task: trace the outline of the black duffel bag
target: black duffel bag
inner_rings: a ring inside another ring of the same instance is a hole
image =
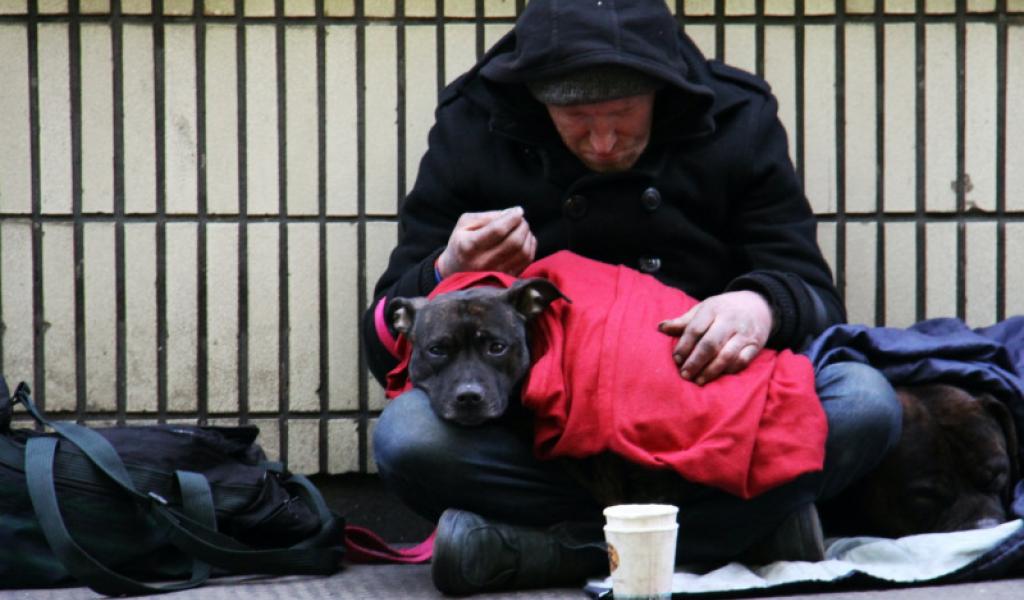
[[[200,585],[212,575],[241,574],[332,574],[341,568],[344,549],[344,521],[329,510],[318,490],[306,479],[269,462],[255,440],[259,432],[255,426],[209,427],[167,425],[90,428],[68,422],[49,422],[35,407],[23,382],[12,397],[5,381],[0,376],[0,589],[85,585],[107,595],[148,594],[185,589]],[[11,414],[15,404],[22,404],[37,422],[52,429],[54,433],[10,428]]]

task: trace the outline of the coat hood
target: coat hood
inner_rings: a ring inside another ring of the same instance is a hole
[[[512,34],[515,48],[494,55],[481,66],[480,74],[487,79],[499,83],[513,84],[556,77],[587,67],[612,64],[632,68],[658,79],[688,94],[704,98],[704,104],[710,104],[713,95],[710,89],[689,78],[694,66],[688,63],[684,50],[689,41],[682,35],[680,27],[663,0],[532,0],[517,21]]]

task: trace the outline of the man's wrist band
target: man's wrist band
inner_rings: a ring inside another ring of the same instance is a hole
[[[439,283],[444,279],[439,269],[438,265],[440,257],[435,259],[433,265],[434,273],[436,282]]]

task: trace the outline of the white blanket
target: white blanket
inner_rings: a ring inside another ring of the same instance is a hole
[[[865,575],[882,583],[908,584],[929,582],[963,569],[981,556],[1024,528],[1020,519],[992,528],[948,533],[915,535],[897,539],[866,537],[838,538],[827,540],[826,559],[819,562],[796,562],[782,561],[758,567],[750,567],[737,563],[730,563],[709,571],[703,571],[683,566],[677,567],[673,582],[673,595],[677,597],[707,593],[737,592],[768,589],[797,583],[836,582],[857,574]],[[611,589],[611,577],[601,581],[592,581],[588,587],[590,592]]]

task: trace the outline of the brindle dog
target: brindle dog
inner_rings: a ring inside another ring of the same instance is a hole
[[[509,289],[479,287],[446,293],[433,298],[393,298],[385,309],[395,329],[408,338],[412,351],[408,369],[410,382],[428,395],[433,410],[440,418],[467,426],[475,426],[506,413],[510,396],[527,373],[530,365],[528,323],[558,298],[569,301],[554,284],[542,277],[516,281]],[[671,471],[647,469],[608,452],[585,459],[561,461],[567,473],[588,489],[603,506],[627,502],[658,502],[678,504],[683,485],[678,475]]]
[[[529,369],[530,359],[526,324],[556,299],[565,298],[553,283],[545,279],[535,278],[516,281],[509,289],[479,287],[447,293],[430,300],[426,298],[394,298],[388,304],[387,311],[396,330],[408,338],[412,347],[409,368],[409,379],[426,393],[436,414],[444,419],[470,426],[501,416],[506,411],[510,394]]]
[[[1010,413],[1004,404],[988,394],[975,394],[944,383],[896,388],[903,410],[903,430],[901,440],[876,469],[844,494],[841,514],[831,513],[829,521],[847,521],[843,529],[850,533],[895,537],[926,532],[945,532],[995,526],[1008,520],[1013,486],[1019,476],[1017,434]]]

